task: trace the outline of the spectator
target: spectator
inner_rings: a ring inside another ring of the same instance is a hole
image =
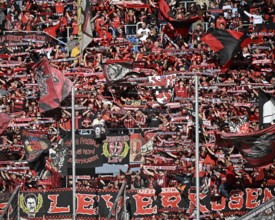
[[[149,36],[150,31],[147,27],[146,23],[143,22],[141,27],[142,28],[138,29],[137,33],[137,37],[138,37],[140,41],[146,41],[146,40]]]

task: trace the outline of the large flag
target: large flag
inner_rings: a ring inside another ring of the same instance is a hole
[[[41,113],[42,112],[47,111],[56,108],[60,107],[60,102],[68,95],[70,91],[72,86],[72,82],[63,75],[59,70],[52,67],[50,65],[46,59],[43,59],[37,63],[34,67],[34,73],[39,87],[40,93],[39,108]]]
[[[178,33],[183,37],[185,37],[189,32],[189,30],[192,24],[193,23],[201,18],[198,17],[200,16],[191,16],[191,15],[186,18],[182,20],[177,20],[175,16],[171,13],[172,11],[169,6],[166,2],[166,0],[160,0],[159,3],[159,7],[160,11],[165,18],[165,19],[169,21],[175,29],[177,33]]]
[[[26,158],[29,163],[31,163],[37,161],[43,152],[44,152],[50,148],[50,141],[45,133],[31,131],[25,130],[23,130],[22,134],[22,138],[25,149],[26,154]]]
[[[157,101],[160,105],[164,105],[170,102],[173,97],[174,91],[174,87],[176,80],[176,74],[172,74],[170,75],[166,75],[160,76],[154,75],[156,76],[149,76],[149,85],[152,86]]]
[[[273,162],[273,160],[275,157],[275,124],[265,129],[250,133],[244,134],[235,134],[219,132],[216,132],[216,144],[222,147],[234,145],[237,150],[241,153],[248,163],[255,167],[265,165]]]
[[[261,129],[264,128],[265,128],[271,124],[275,119],[275,97],[271,95],[260,90],[259,93],[259,124]]]
[[[104,71],[104,75],[107,80],[107,81],[112,82],[119,81],[117,80],[122,80],[128,73],[132,72],[133,68],[133,62],[131,61],[115,60],[111,60],[113,61],[109,61],[105,64],[104,65],[103,69]]]
[[[9,115],[2,113],[0,113],[0,133],[1,135],[9,124],[10,120],[11,122],[11,117]]]
[[[53,79],[54,85],[57,96],[60,102],[64,100],[69,94],[73,85],[72,81],[65,77],[61,71],[51,66],[50,67],[51,72]]]
[[[220,65],[224,65],[228,63],[237,53],[240,49],[246,46],[253,41],[242,32],[239,32],[231,30],[215,30],[201,38],[201,41],[206,43],[214,52],[218,53],[219,58],[218,56],[219,63]]]
[[[86,47],[92,42],[93,38],[93,29],[91,23],[91,12],[90,1],[88,0],[82,0],[81,5],[81,24],[82,22],[81,31],[81,36],[80,49],[82,53]]]

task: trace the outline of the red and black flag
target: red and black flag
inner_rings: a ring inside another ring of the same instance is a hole
[[[241,153],[248,163],[255,167],[265,165],[273,162],[275,155],[275,124],[265,129],[250,133],[244,134],[235,134],[219,132],[216,132],[216,144],[221,147],[230,146],[234,145],[237,150]]]
[[[80,46],[81,52],[90,44],[93,39],[93,30],[91,24],[91,10],[90,1],[88,0],[82,0],[81,3],[81,12],[82,24],[81,41]]]
[[[9,124],[11,120],[11,117],[9,115],[2,113],[0,113],[0,134],[2,134]]]
[[[63,75],[60,71],[50,66],[50,65],[46,59],[43,59],[37,63],[33,68],[34,68],[34,73],[39,87],[40,93],[39,106],[40,112],[42,112],[54,109],[60,107],[60,102],[68,95],[70,91],[72,86],[72,82],[64,76]]]
[[[242,32],[239,32],[231,30],[215,30],[201,38],[201,41],[206,43],[212,50],[218,54],[219,65],[223,65],[228,64],[231,59],[235,56],[240,49],[246,46],[253,41]]]
[[[113,82],[124,79],[126,75],[132,72],[133,68],[133,61],[131,60],[110,60],[104,64],[103,71],[104,71],[104,75],[107,81],[112,82]]]
[[[24,130],[22,132],[22,138],[25,149],[26,154],[26,158],[29,163],[36,162],[43,152],[47,151],[50,147],[50,141],[45,133],[41,132],[37,132]]]
[[[170,74],[172,75],[156,76],[158,75],[153,76],[149,76],[149,84],[152,88],[154,92],[156,99],[156,100],[160,105],[164,105],[170,102],[173,97],[174,93],[174,87],[176,80],[176,74]]]
[[[192,24],[200,19],[199,16],[194,16],[190,15],[187,17],[181,20],[177,20],[175,16],[172,13],[172,11],[169,6],[166,2],[165,0],[160,0],[159,3],[159,9],[162,14],[165,18],[166,20],[170,22],[176,31],[178,33],[183,37],[185,37],[189,32],[189,30]]]
[[[259,93],[259,125],[261,129],[265,128],[271,125],[272,122],[275,122],[275,97],[271,95],[260,90]]]
[[[60,102],[64,100],[69,94],[73,85],[72,81],[65,77],[61,71],[51,66],[52,67],[50,67],[53,80],[56,93],[58,98]]]

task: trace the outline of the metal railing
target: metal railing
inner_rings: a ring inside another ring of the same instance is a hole
[[[19,198],[20,186],[18,185],[13,192],[2,213],[0,217],[0,220],[7,220],[14,219],[12,220],[18,219],[18,220],[20,219],[20,215]]]

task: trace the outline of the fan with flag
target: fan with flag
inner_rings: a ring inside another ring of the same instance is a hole
[[[133,71],[133,61],[131,60],[109,60],[103,65],[103,69],[104,75],[105,77],[108,82],[115,82],[123,79],[127,76],[126,75]]]
[[[272,163],[275,157],[275,125],[269,126],[271,127],[254,132],[243,134],[234,134],[221,132],[217,131],[216,134],[216,144],[220,147],[227,147],[233,145],[243,156],[251,166],[257,167],[265,165]]]
[[[185,18],[180,20],[175,17],[172,13],[172,11],[171,9],[165,0],[160,0],[159,3],[159,9],[164,18],[171,23],[173,27],[176,31],[178,33],[183,37],[185,37],[189,32],[189,30],[192,24],[200,19],[200,17],[198,16],[189,15],[189,16]]]
[[[243,48],[253,41],[248,37],[247,37],[245,33],[231,30],[215,30],[207,34],[201,38],[201,41],[207,44],[212,50],[218,54],[218,58],[219,64],[220,65],[224,68],[225,68],[229,67],[231,59],[237,54],[239,50]]]
[[[72,82],[63,75],[61,71],[55,68],[50,65],[46,58],[43,58],[42,60],[37,63],[33,66],[35,77],[37,81],[40,93],[39,106],[39,108],[40,112],[44,112],[50,110],[60,107],[61,103],[61,101],[65,99],[68,94],[70,93],[72,86]]]

